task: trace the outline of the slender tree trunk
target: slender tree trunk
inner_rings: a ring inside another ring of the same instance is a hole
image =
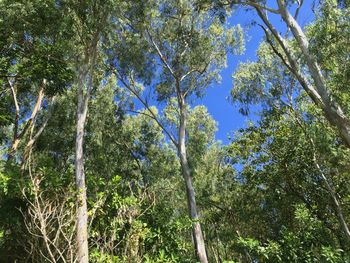
[[[348,241],[350,241],[350,232],[347,224],[343,215],[342,207],[341,206],[339,202],[335,192],[332,187],[328,181],[327,177],[325,175],[322,171],[317,162],[316,165],[316,166],[318,170],[319,170],[327,188],[332,198],[333,202],[335,206],[336,212],[338,219],[339,222]]]
[[[186,135],[186,119],[187,117],[186,106],[183,98],[180,98],[180,117],[179,136],[178,151],[182,170],[182,174],[185,182],[189,213],[191,220],[193,220],[192,228],[192,232],[196,254],[201,263],[207,263],[208,261],[205,246],[203,235],[199,221],[199,216],[196,203],[194,187],[190,169],[187,158],[186,141],[185,143]]]
[[[42,133],[46,127],[50,118],[55,98],[54,96],[51,100],[51,101],[48,112],[46,118],[37,131],[33,137],[33,135],[35,123],[32,125],[30,134],[29,139],[24,149],[22,161],[21,169],[24,169],[26,165],[26,163],[32,150],[32,148],[35,143]]]
[[[323,172],[317,160],[314,144],[314,143],[311,137],[310,139],[313,149],[313,161],[316,167],[325,183],[327,189],[330,194],[334,204],[335,208],[335,213],[337,216],[340,225],[349,243],[350,239],[350,233],[349,228],[344,217],[342,208],[340,203],[338,200],[337,195],[336,193],[325,174]]]
[[[12,159],[17,149],[18,143],[19,145],[18,133],[19,119],[19,115],[20,111],[17,99],[17,95],[15,87],[14,87],[10,81],[9,82],[10,84],[13,97],[15,106],[15,117],[14,121],[13,138],[12,144],[10,150],[8,154],[8,158],[7,159],[8,161]]]
[[[11,147],[8,154],[8,160],[11,160],[16,152],[19,144],[29,128],[32,128],[32,126],[37,115],[41,108],[42,101],[44,97],[44,88],[46,85],[46,79],[44,79],[41,87],[39,91],[38,96],[30,117],[25,123],[22,131],[20,133],[19,130],[20,108],[17,99],[17,94],[16,89],[13,84],[9,81],[14,102],[15,106],[15,117],[14,124],[13,139]]]
[[[99,28],[94,34],[90,45],[86,49],[83,60],[78,72],[78,98],[77,113],[76,136],[76,151],[75,170],[77,194],[77,233],[76,237],[77,241],[77,263],[88,263],[89,250],[88,249],[88,222],[86,185],[85,181],[84,164],[84,154],[83,150],[86,119],[87,118],[88,104],[93,86],[94,69],[97,57],[97,49],[100,33]]]
[[[76,237],[77,241],[77,262],[82,263],[88,263],[88,217],[87,212],[86,189],[84,169],[84,164],[83,143],[85,126],[88,107],[89,93],[84,94],[86,78],[87,78],[87,70],[83,68],[79,75],[78,94],[77,119],[76,130],[76,149],[75,172],[77,192],[77,233]],[[83,65],[84,68],[88,65]]]
[[[291,30],[301,50],[303,57],[304,58],[311,76],[314,82],[320,101],[317,103],[321,108],[324,112],[325,116],[329,122],[333,125],[337,127],[339,133],[347,147],[350,148],[350,120],[346,116],[343,110],[336,102],[332,100],[326,86],[326,82],[323,75],[320,67],[316,60],[309,50],[309,42],[306,36],[301,28],[297,22],[287,9],[286,4],[284,0],[278,0],[279,11],[283,20]]]
[[[318,159],[316,153],[316,149],[314,141],[309,135],[305,126],[305,125],[294,109],[292,105],[290,108],[292,116],[294,116],[295,119],[297,123],[301,128],[302,129],[304,134],[308,140],[312,149],[312,155],[313,153],[312,159],[314,164],[321,176],[331,197],[335,207],[335,212],[339,222],[348,241],[350,241],[350,233],[349,228],[345,220],[340,202],[338,200],[337,195],[335,191],[329,181],[327,177],[323,172],[319,164]]]

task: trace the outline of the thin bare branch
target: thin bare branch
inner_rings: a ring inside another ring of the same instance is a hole
[[[44,121],[33,137],[33,135],[35,126],[35,122],[33,123],[29,138],[29,140],[26,145],[25,147],[23,156],[22,161],[22,169],[26,168],[25,167],[26,162],[31,151],[33,146],[42,133],[46,127],[51,116],[55,99],[55,97],[53,97],[49,105],[48,113]]]
[[[278,9],[274,9],[257,3],[253,1],[235,1],[236,4],[240,4],[248,6],[253,6],[251,7],[257,8],[259,9],[268,11],[275,14],[280,14],[280,11]]]
[[[177,147],[178,144],[174,137],[172,135],[165,127],[160,121],[154,112],[151,110],[149,105],[148,104],[134,88],[132,88],[114,69],[113,73],[116,77],[119,81],[120,80],[125,87],[126,88],[134,95],[135,95],[138,100],[140,101],[150,114],[159,126],[166,134],[175,146]]]
[[[166,58],[162,53],[158,45],[157,45],[149,31],[150,30],[146,30],[147,34],[152,44],[156,50],[159,57],[165,66],[169,71],[174,78],[176,79],[177,77],[174,71],[170,65],[168,63]]]

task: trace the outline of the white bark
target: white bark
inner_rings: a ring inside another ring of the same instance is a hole
[[[199,220],[200,216],[197,210],[194,187],[191,173],[187,158],[186,139],[186,127],[187,113],[185,99],[187,92],[181,92],[180,83],[189,73],[188,72],[182,76],[178,76],[177,72],[170,65],[157,44],[152,37],[149,31],[147,31],[148,36],[151,43],[154,47],[160,59],[169,72],[173,77],[176,83],[176,91],[180,115],[180,123],[178,131],[178,141],[177,143],[167,130],[160,123],[155,117],[155,119],[159,125],[169,137],[178,149],[178,153],[183,176],[185,183],[189,214],[192,221],[192,234],[196,255],[198,259],[201,263],[206,263],[208,262],[204,239],[203,234]],[[146,106],[147,104],[142,101],[139,96],[137,96],[142,103]]]
[[[94,67],[96,62],[97,54],[97,50],[100,33],[100,29],[97,29],[93,36],[90,44],[86,49],[85,53],[78,72],[79,73],[78,80],[78,98],[77,113],[76,136],[76,151],[75,170],[77,193],[77,233],[76,237],[77,241],[77,261],[80,263],[88,263],[89,250],[88,249],[88,222],[87,199],[84,166],[84,151],[83,153],[85,126],[88,108],[88,104],[93,86]]]
[[[78,96],[77,116],[76,133],[76,151],[75,172],[77,192],[77,237],[76,235],[77,243],[77,261],[80,263],[88,263],[88,217],[87,212],[86,189],[84,167],[83,140],[88,107],[89,93],[84,94],[85,87],[85,83],[87,76],[87,69],[82,68],[79,75]],[[83,65],[84,68],[88,65]]]
[[[31,114],[30,118],[23,122],[24,126],[21,132],[19,132],[20,111],[20,107],[18,102],[17,99],[17,93],[16,89],[11,81],[9,81],[15,106],[15,113],[14,128],[12,145],[8,154],[8,160],[11,160],[16,152],[20,142],[25,135],[28,129],[33,127],[33,123],[41,108],[42,102],[45,94],[44,93],[44,89],[46,85],[46,79],[44,79],[41,87],[38,93],[38,96],[35,104],[31,113]]]
[[[185,182],[189,213],[190,218],[193,222],[192,229],[192,234],[194,242],[196,254],[201,263],[206,263],[208,262],[203,235],[199,221],[199,214],[198,214],[194,188],[190,169],[187,158],[186,141],[186,121],[187,117],[186,106],[183,98],[179,99],[180,112],[180,116],[179,137],[178,149],[182,171],[182,174]]]
[[[315,87],[314,94],[320,99],[316,102],[323,111],[327,119],[332,125],[336,126],[339,133],[347,147],[350,148],[350,122],[344,113],[344,111],[336,102],[332,100],[331,95],[327,88],[325,79],[323,75],[320,67],[316,60],[309,50],[309,42],[306,36],[301,28],[297,22],[287,9],[286,5],[284,0],[277,0],[279,8],[280,13],[282,18],[290,29],[300,48],[303,57],[306,62],[309,72],[314,82]]]

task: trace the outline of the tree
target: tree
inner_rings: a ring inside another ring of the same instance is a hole
[[[66,40],[59,37],[63,32],[69,34],[62,12],[56,7],[52,1],[40,1],[24,2],[2,1],[0,9],[2,19],[0,23],[1,33],[1,54],[0,69],[1,81],[4,91],[1,95],[2,98],[11,97],[12,105],[3,104],[14,117],[11,116],[13,125],[13,133],[9,143],[8,159],[12,159],[17,151],[19,144],[25,140],[29,132],[36,138],[40,135],[33,134],[35,123],[41,109],[54,95],[63,90],[71,83],[73,75],[69,62],[65,58],[69,52]],[[21,23],[16,23],[17,19],[21,19]],[[40,26],[43,24],[47,25],[44,27]]]
[[[266,35],[266,39],[276,54],[295,77],[306,92],[314,102],[323,112],[326,118],[337,130],[347,147],[350,147],[350,121],[347,115],[347,108],[343,105],[341,100],[334,97],[337,91],[333,91],[330,83],[335,76],[331,74],[327,75],[327,65],[323,63],[319,60],[319,54],[312,53],[312,44],[310,44],[310,39],[297,22],[298,13],[304,1],[299,1],[294,16],[289,12],[288,7],[292,3],[284,0],[277,0],[278,9],[274,9],[254,1],[240,1],[239,4],[253,7],[264,24],[262,27]],[[348,25],[348,21],[342,18],[348,15],[348,8],[340,9],[335,0],[325,1],[321,11],[323,18],[327,18],[322,22],[333,24],[338,22],[344,26]],[[285,37],[281,35],[273,24],[269,20],[265,12],[271,12],[280,16],[283,20],[286,26],[292,33],[296,49],[293,48],[288,38],[288,32]],[[342,55],[342,59],[337,61],[334,68],[342,67],[339,63],[345,58]],[[336,17],[329,14],[337,12]],[[302,60],[301,62],[298,58],[298,54]],[[307,72],[303,70],[306,66]],[[334,30],[331,25],[331,31]],[[346,47],[350,46],[347,43]],[[325,32],[318,32],[324,34]]]
[[[238,225],[240,234],[236,244],[236,251],[240,248],[247,249],[253,258],[266,257],[266,262],[283,262],[295,259],[311,262],[320,260],[321,255],[320,251],[326,247],[331,248],[334,252],[343,250],[342,256],[346,259],[348,255],[347,236],[339,216],[337,205],[333,200],[333,196],[327,184],[331,185],[341,206],[346,208],[346,196],[342,195],[344,185],[338,184],[345,179],[346,167],[341,164],[348,162],[346,150],[340,148],[335,135],[329,127],[324,125],[325,119],[320,122],[304,112],[301,127],[293,112],[292,114],[286,106],[273,114],[270,110],[265,112],[261,121],[241,131],[233,137],[233,142],[228,148],[232,163],[239,163],[241,168],[237,178],[241,184],[232,199],[232,217],[239,217],[242,223]],[[298,111],[306,108],[314,113],[315,107],[306,100],[297,105]],[[321,169],[316,166],[312,157],[316,150],[317,160]],[[343,214],[346,222],[348,215],[345,208]],[[255,247],[253,240],[256,240],[261,247]],[[315,141],[313,146],[309,141],[311,137]],[[298,243],[304,245],[298,249]],[[300,236],[296,233],[304,232]]]
[[[110,18],[111,4],[113,8],[113,2],[109,1],[87,1],[83,3],[76,1],[68,1],[64,3],[67,13],[71,18],[78,37],[75,40],[74,46],[78,51],[75,60],[75,64],[76,76],[75,83],[77,87],[77,113],[75,157],[75,173],[77,192],[77,258],[78,262],[88,262],[88,222],[86,190],[86,186],[84,168],[83,138],[84,138],[86,118],[87,118],[88,105],[92,90],[99,85],[99,79],[96,70],[96,66],[98,65],[99,53],[98,51],[101,38],[108,28],[107,23]]]
[[[339,135],[342,124],[336,125],[342,112],[348,116],[350,97],[346,89],[349,77],[349,36],[348,1],[323,1],[317,5],[314,22],[298,30],[300,6],[294,6],[295,1],[278,1],[276,10],[265,5],[270,1],[173,0],[122,1],[32,0],[12,1],[6,0],[0,3],[0,114],[0,258],[5,261],[62,262],[209,262],[349,262],[349,149]],[[240,104],[240,112],[246,115],[251,111],[257,112],[256,118],[241,129],[234,132],[226,146],[215,139],[217,124],[200,100],[212,83],[219,82],[221,71],[226,65],[228,55],[242,50],[242,31],[239,26],[231,27],[230,9],[242,6],[256,10],[262,21],[265,38],[257,51],[257,61],[240,63],[234,74],[234,87],[231,92],[232,102]],[[272,24],[267,12],[274,13],[288,29],[284,36],[276,31],[280,24]],[[334,113],[334,124],[329,123]],[[304,50],[305,38],[308,49]]]
[[[188,134],[188,117],[189,113],[188,100],[192,97],[200,97],[208,85],[218,78],[219,69],[226,65],[226,57],[229,52],[237,51],[241,45],[241,33],[239,29],[229,28],[221,24],[217,17],[210,17],[208,10],[196,5],[196,1],[170,1],[165,2],[151,1],[139,5],[137,10],[143,7],[144,13],[132,13],[127,17],[131,25],[131,32],[141,35],[144,40],[140,40],[138,35],[133,41],[129,34],[124,32],[124,42],[138,44],[135,50],[141,51],[141,43],[158,64],[154,64],[155,70],[161,71],[160,80],[156,85],[158,100],[173,103],[177,112],[175,119],[176,137],[172,134],[149,107],[148,102],[141,97],[139,87],[137,83],[137,78],[142,79],[147,82],[147,75],[144,68],[138,71],[140,65],[132,64],[123,67],[125,62],[120,59],[115,73],[118,79],[142,102],[144,107],[148,109],[150,116],[155,119],[177,148],[183,178],[185,182],[189,215],[193,223],[192,233],[196,255],[201,262],[207,262],[207,257],[193,185],[193,173],[190,168],[187,144],[187,139],[192,136]],[[145,15],[141,24],[137,15]],[[122,48],[117,48],[120,56]]]
[[[251,105],[259,105],[261,120],[242,132],[249,136],[241,141],[244,150],[236,160],[246,160],[246,170],[243,174],[250,174],[247,180],[253,182],[257,180],[256,184],[262,183],[261,198],[267,198],[270,191],[275,191],[269,199],[261,202],[265,205],[266,201],[273,207],[278,202],[288,201],[272,213],[274,219],[278,216],[278,210],[287,209],[280,215],[287,214],[289,204],[295,203],[287,196],[293,196],[301,201],[313,216],[332,232],[330,239],[334,235],[341,249],[347,250],[348,236],[347,213],[345,209],[347,205],[345,196],[341,196],[338,180],[344,181],[344,174],[340,171],[346,171],[347,156],[347,149],[343,147],[329,126],[321,110],[311,102],[294,76],[275,53],[269,44],[263,42],[259,48],[257,61],[253,62],[242,63],[234,74],[234,88],[231,93],[234,101],[242,104],[241,112],[247,114]],[[338,220],[336,229],[332,228],[329,224],[329,220]],[[267,186],[263,182],[269,178],[270,172],[273,185]],[[331,209],[332,214],[319,213]],[[239,142],[240,135],[235,135]],[[333,169],[340,168],[336,173]],[[317,196],[323,191],[323,196]],[[287,178],[281,179],[282,174]],[[281,165],[280,169],[274,165]],[[336,245],[329,245],[333,248]],[[286,255],[287,251],[281,254]],[[321,227],[316,232],[321,231]],[[280,222],[279,225],[285,224]],[[251,156],[250,152],[254,152]]]
[[[292,116],[302,127],[306,126],[301,117],[303,113],[294,110],[299,95],[304,87],[298,80],[290,69],[281,58],[278,54],[280,54],[267,36],[267,43],[263,43],[258,50],[258,60],[255,62],[242,63],[234,75],[234,83],[235,87],[232,91],[232,98],[243,104],[242,112],[246,113],[248,109],[244,106],[251,103],[261,103],[264,109],[272,114],[282,110],[285,107],[291,111]],[[334,73],[330,73],[329,82],[329,86],[332,87],[332,91],[335,96],[339,96],[339,101],[345,106],[346,97],[341,97],[341,87],[334,88],[335,83],[339,83],[340,79],[337,76],[337,71],[343,71],[342,66],[338,63],[344,59],[344,54],[339,54],[334,60],[333,65],[338,65],[340,66],[333,66]],[[329,194],[333,196],[334,203],[337,207],[339,219],[343,227],[343,231],[349,240],[350,234],[347,224],[342,217],[342,213],[337,201],[329,184],[326,177],[320,168],[316,156],[317,155],[314,151],[312,158],[316,167],[318,167],[320,174],[323,177],[329,191]],[[308,137],[308,142],[314,149],[314,143],[312,137]],[[317,51],[321,60],[323,56],[322,53],[328,51],[326,47],[323,51]],[[315,28],[321,25],[315,22],[315,25],[310,26],[316,35]],[[326,67],[328,65],[323,62]]]

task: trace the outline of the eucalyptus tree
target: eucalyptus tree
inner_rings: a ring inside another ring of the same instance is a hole
[[[261,26],[265,33],[268,42],[275,53],[298,81],[302,87],[317,106],[323,111],[324,115],[331,125],[336,128],[344,143],[348,147],[350,147],[350,120],[348,116],[348,109],[343,99],[346,93],[344,89],[347,84],[344,83],[335,89],[334,81],[339,82],[340,72],[344,73],[343,77],[348,75],[347,70],[349,63],[347,58],[349,50],[349,7],[345,4],[342,5],[335,0],[328,0],[321,3],[321,7],[318,14],[316,14],[316,20],[310,33],[303,29],[298,22],[298,15],[304,1],[293,1],[277,0],[277,9],[266,6],[266,1],[232,1],[231,4],[238,4],[251,7],[255,9],[263,24]],[[284,36],[278,31],[276,26],[268,18],[267,13],[271,13],[280,17],[288,30]],[[328,53],[333,50],[331,58],[332,65],[324,60],[322,53]],[[295,12],[291,11],[296,3]],[[293,43],[289,37],[291,31]],[[317,42],[312,40],[317,38]],[[338,34],[341,36],[336,38]]]
[[[306,114],[318,116],[319,112],[309,109],[310,105],[305,102],[303,90],[294,76],[283,64],[268,44],[263,42],[260,46],[257,53],[258,57],[257,61],[253,62],[242,63],[236,71],[234,75],[234,88],[231,93],[233,101],[241,103],[241,112],[247,114],[251,105],[256,104],[262,105],[263,116],[268,114],[280,116],[288,114],[290,119],[296,122],[306,134],[307,142],[312,150],[310,157],[318,171],[323,180],[319,183],[325,185],[328,191],[329,196],[332,196],[333,203],[335,207],[335,212],[343,229],[346,238],[350,239],[350,232],[346,220],[344,219],[342,206],[335,194],[331,183],[329,183],[328,175],[324,173],[323,169],[318,157],[319,153],[315,145],[315,140],[308,128],[315,120],[307,120]],[[335,142],[330,142],[329,148]],[[323,130],[326,134],[329,131]]]
[[[323,227],[310,226],[311,231],[318,229],[315,233],[322,231],[328,236],[329,246],[336,250],[340,248],[346,251],[349,238],[347,204],[345,196],[348,191],[348,187],[344,177],[347,169],[348,152],[330,126],[320,109],[310,101],[302,86],[274,52],[268,43],[263,42],[257,53],[257,61],[242,63],[234,74],[234,88],[231,93],[233,101],[241,103],[241,112],[247,114],[250,106],[255,104],[259,105],[261,120],[234,136],[233,152],[237,151],[238,145],[239,156],[233,159],[242,163],[244,167],[241,173],[243,184],[248,186],[247,195],[252,201],[256,198],[263,199],[264,208],[275,207],[266,222],[270,225],[272,220],[280,222],[276,225],[285,225],[283,217],[292,211],[293,204],[300,203]],[[313,259],[318,257],[317,252],[306,249],[296,253],[303,257],[307,254]],[[259,185],[256,191],[249,191],[250,183]],[[264,211],[262,215],[258,216],[259,220],[270,212]],[[244,243],[248,247],[253,244],[247,239]],[[283,251],[282,256],[290,255],[288,251]],[[317,240],[311,242],[317,246]],[[270,250],[267,245],[263,250]],[[285,239],[284,244],[290,242]],[[344,256],[349,253],[345,251]]]
[[[349,159],[345,147],[339,147],[340,142],[337,136],[321,117],[321,113],[303,96],[294,108],[296,112],[291,111],[288,107],[283,107],[278,110],[267,110],[262,113],[262,119],[246,128],[239,131],[232,139],[232,143],[228,148],[228,157],[232,158],[232,163],[239,163],[241,167],[238,177],[241,183],[231,201],[232,217],[242,223],[237,223],[240,235],[237,241],[256,258],[266,258],[266,262],[289,262],[293,258],[298,261],[309,262],[317,262],[327,255],[322,251],[327,248],[334,253],[333,257],[340,257],[339,262],[345,261],[349,254],[348,249],[348,238],[336,204],[332,192],[336,192],[337,200],[343,208],[341,213],[346,222],[350,216],[347,210],[347,195],[349,186],[346,181],[347,167],[341,164],[347,163]],[[256,247],[253,240],[259,241],[260,248]],[[299,249],[297,244],[304,244]],[[329,190],[328,183],[333,189]]]
[[[335,127],[346,146],[350,148],[350,121],[348,116],[348,109],[346,103],[342,100],[347,96],[344,88],[348,85],[343,81],[348,75],[348,61],[347,56],[349,49],[349,8],[347,1],[339,1],[333,0],[321,1],[319,7],[315,20],[312,25],[304,28],[299,24],[298,19],[300,10],[303,6],[304,1],[276,0],[277,8],[268,6],[266,1],[224,1],[218,0],[210,3],[213,10],[221,10],[228,6],[235,7],[240,6],[255,10],[262,24],[258,23],[266,35],[266,39],[275,53],[294,76],[315,104],[323,111],[324,115],[331,125]],[[273,24],[269,18],[268,13],[281,18],[286,28],[286,34],[282,35],[278,30],[278,26]],[[331,55],[329,61],[326,60],[325,54]],[[341,83],[341,86],[333,84],[335,82]],[[203,2],[208,4],[208,1],[203,0]]]
[[[100,47],[102,38],[108,36],[109,24],[112,10],[116,5],[115,1],[71,1],[69,0],[60,2],[67,16],[72,20],[71,24],[77,36],[73,39],[73,43],[75,50],[75,55],[73,59],[76,73],[75,83],[77,87],[77,114],[76,135],[75,158],[75,174],[77,193],[77,258],[78,262],[88,262],[88,219],[86,193],[86,186],[84,168],[84,160],[83,141],[89,101],[92,92],[94,88],[98,87],[101,80],[101,73],[98,66],[101,65]]]
[[[137,56],[137,60],[130,62],[120,59],[111,67],[116,67],[115,73],[118,78],[142,103],[148,110],[148,115],[156,120],[171,141],[176,146],[181,166],[182,174],[185,183],[189,215],[193,224],[192,234],[196,255],[201,262],[208,262],[193,183],[193,172],[189,164],[188,147],[188,140],[191,136],[188,131],[188,126],[189,105],[194,99],[202,96],[209,85],[214,81],[219,79],[220,69],[226,66],[226,58],[228,53],[239,51],[242,47],[240,27],[234,28],[222,23],[218,17],[214,16],[203,6],[196,1],[148,1],[141,3],[133,3],[135,12],[126,13],[125,20],[128,25],[119,34],[124,39],[116,48],[116,53],[119,58]],[[150,108],[147,100],[142,98],[141,91],[143,86],[137,81],[145,83],[148,89],[153,87],[159,101],[173,104],[176,110],[175,119],[175,135],[167,126]],[[142,56],[147,57],[146,61],[141,62]],[[130,51],[135,51],[134,55],[130,55]],[[155,81],[149,81],[151,75]],[[141,66],[146,66],[147,71]],[[137,34],[133,38],[131,34]]]

